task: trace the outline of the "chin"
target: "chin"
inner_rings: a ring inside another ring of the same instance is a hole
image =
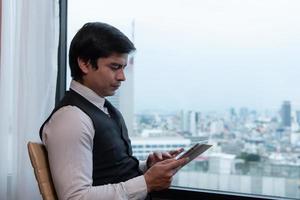
[[[115,95],[116,92],[114,90],[113,92],[109,92],[106,96],[111,96]]]

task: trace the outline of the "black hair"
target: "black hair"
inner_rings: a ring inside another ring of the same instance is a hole
[[[76,34],[72,40],[69,51],[69,62],[71,73],[72,78],[75,80],[82,80],[83,73],[79,67],[77,59],[80,58],[86,62],[90,62],[93,68],[98,69],[97,62],[97,58],[104,58],[108,57],[114,53],[126,53],[128,54],[135,50],[134,44],[118,29],[110,25],[104,23],[96,22],[86,23]]]

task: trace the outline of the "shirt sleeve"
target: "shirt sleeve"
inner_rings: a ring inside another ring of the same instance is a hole
[[[144,176],[139,176],[124,182],[99,186],[92,186],[92,176],[93,166],[92,161],[93,139],[95,131],[91,119],[83,112],[78,108],[74,106],[67,106],[60,109],[55,113],[44,127],[43,132],[43,141],[47,149],[50,168],[53,180],[56,190],[59,199],[66,200],[75,200],[79,199],[90,200],[100,200],[104,199],[119,200],[134,200],[145,199],[147,192],[147,187]]]

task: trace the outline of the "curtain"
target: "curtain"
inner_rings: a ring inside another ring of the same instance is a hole
[[[59,29],[59,0],[2,0],[1,45],[0,88],[0,198],[1,200],[28,199],[41,199],[38,188],[30,162],[27,149],[27,141],[40,141],[38,133],[40,125],[54,107],[57,69],[57,56]]]

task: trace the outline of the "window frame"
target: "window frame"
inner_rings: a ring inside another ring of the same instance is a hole
[[[59,35],[58,54],[58,58],[57,65],[58,63],[57,77],[56,92],[55,101],[55,105],[57,105],[59,101],[63,98],[64,95],[66,90],[67,66],[67,13],[68,15],[67,8],[67,0],[59,0]]]
[[[274,196],[260,195],[254,195],[256,194],[251,195],[242,193],[228,192],[215,190],[201,189],[187,188],[183,187],[173,186],[169,189],[158,192],[154,192],[152,195],[153,198],[157,200],[180,200],[184,199],[195,200],[203,199],[210,200],[220,199],[225,200],[258,200],[256,199],[263,200],[280,200],[284,199],[289,200],[294,200],[297,198],[278,197]]]

